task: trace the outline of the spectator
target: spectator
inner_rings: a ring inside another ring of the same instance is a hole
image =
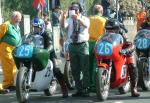
[[[45,13],[44,12],[43,17],[45,24],[46,31],[49,31],[47,32],[52,33],[52,28],[51,23],[49,19],[49,17],[47,13]]]
[[[63,35],[62,30],[60,26],[60,22],[62,13],[60,6],[56,6],[54,10],[53,8],[52,15],[52,20],[53,34],[54,38],[52,39],[54,39],[54,43],[56,44],[60,44],[62,47],[61,56],[65,56],[63,54],[63,42],[62,44],[63,40]],[[58,40],[56,40],[56,39],[57,36],[57,39],[60,39]],[[55,42],[60,41],[57,43]]]
[[[140,9],[138,13],[136,14],[137,26],[137,31],[139,31],[141,26],[145,21],[146,20],[146,16],[147,14],[144,6],[142,6],[141,2],[138,2],[139,9]]]
[[[12,52],[16,46],[20,45],[22,40],[21,41],[21,37],[19,25],[20,22],[22,17],[20,12],[19,11],[15,11],[12,13],[11,20],[6,22],[0,26],[0,58],[2,66],[3,78],[3,88],[1,88],[0,93],[8,93],[6,92],[15,90],[14,81],[14,76],[16,72],[16,67],[15,63],[13,59]]]
[[[93,15],[89,17],[90,21],[89,34],[90,35],[89,42],[89,46],[90,56],[89,61],[90,65],[89,63],[90,67],[89,69],[90,71],[90,79],[91,89],[95,89],[96,82],[95,84],[96,78],[95,79],[96,75],[96,62],[95,57],[93,51],[94,47],[96,42],[105,31],[105,24],[106,20],[103,16],[103,7],[101,5],[97,4],[95,4],[93,10],[94,15]]]
[[[90,23],[88,18],[84,16],[81,14],[82,10],[82,9],[79,3],[77,2],[73,2],[69,10],[69,18],[67,18],[67,14],[68,13],[64,12],[62,20],[62,27],[67,28],[68,32],[68,41],[70,41],[69,50],[70,59],[72,72],[75,82],[75,86],[77,90],[78,91],[74,94],[72,94],[73,97],[77,97],[82,96],[82,97],[89,96],[88,90],[89,84],[89,46],[88,42],[89,38],[89,34],[88,31]],[[81,78],[81,74],[82,72],[82,76]]]

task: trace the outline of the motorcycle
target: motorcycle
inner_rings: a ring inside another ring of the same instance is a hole
[[[73,90],[75,86],[75,81],[74,81],[71,69],[70,62],[69,53],[68,49],[69,43],[70,42],[66,41],[64,43],[64,48],[65,60],[64,73],[65,83],[66,81],[67,87],[71,90]]]
[[[49,51],[45,49],[43,49],[44,47],[44,41],[42,36],[37,34],[32,34],[24,37],[23,43],[19,46],[15,48],[15,49],[13,52],[14,59],[17,67],[18,68],[18,72],[16,78],[16,93],[17,99],[19,102],[20,103],[24,103],[28,102],[30,92],[33,91],[44,91],[44,93],[46,96],[50,96],[54,94],[56,90],[57,86],[57,82],[53,74],[53,64],[51,60],[49,58]]]
[[[104,35],[103,35],[96,43],[94,50],[95,55],[97,64],[96,75],[96,92],[97,98],[101,101],[107,100],[110,88],[112,89],[117,88],[118,88],[120,93],[125,93],[129,91],[130,87],[129,79],[128,66],[126,60],[126,56],[119,53],[121,51],[123,44],[124,39],[123,38],[120,34],[111,33]]]
[[[143,90],[148,91],[146,90],[150,90],[150,51],[149,53],[150,49],[150,30],[142,29],[144,30],[140,30],[137,34],[134,39],[135,48],[136,48],[137,59],[136,59],[138,70],[138,84],[142,89]]]

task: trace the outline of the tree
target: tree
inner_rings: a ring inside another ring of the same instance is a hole
[[[5,0],[5,5],[4,9],[5,7],[5,12],[3,12],[3,13],[5,20],[9,19],[10,13],[15,10],[17,10],[23,13],[24,14],[28,14],[32,16],[30,17],[34,17],[36,14],[35,10],[32,6],[33,0]]]
[[[133,17],[136,13],[138,10],[138,0],[119,0],[121,6],[122,4],[123,8],[123,9],[125,13],[125,16],[129,16]]]

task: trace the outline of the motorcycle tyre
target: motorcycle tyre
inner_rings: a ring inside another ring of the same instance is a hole
[[[27,79],[28,73],[27,75],[28,71],[26,67],[20,67],[20,68],[17,75],[16,86],[16,93],[17,99],[19,102],[20,103],[28,103],[29,95],[29,89],[28,92],[24,95],[23,96],[23,92],[26,92],[22,90],[23,88],[22,89],[23,85],[23,80],[25,82],[24,78],[25,79]],[[28,97],[25,96],[26,94],[27,96]]]
[[[105,74],[107,75],[105,75],[107,79],[109,74],[108,71],[103,68],[98,68],[98,70],[96,74],[96,93],[98,100],[103,101],[107,99],[108,97],[110,87],[110,83],[106,83],[106,80],[104,80],[103,75],[104,77],[103,73],[106,72]],[[106,84],[104,84],[105,81]]]
[[[66,61],[64,68],[64,78],[66,83],[69,90],[74,90],[75,86],[75,82],[72,75],[71,70],[70,61]],[[71,79],[70,77],[71,75]]]

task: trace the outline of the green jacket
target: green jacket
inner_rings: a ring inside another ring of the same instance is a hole
[[[5,42],[13,46],[17,46],[21,44],[22,41],[20,32],[20,28],[18,26],[18,28],[13,25],[8,21],[4,23],[5,24],[0,25],[0,42]]]

